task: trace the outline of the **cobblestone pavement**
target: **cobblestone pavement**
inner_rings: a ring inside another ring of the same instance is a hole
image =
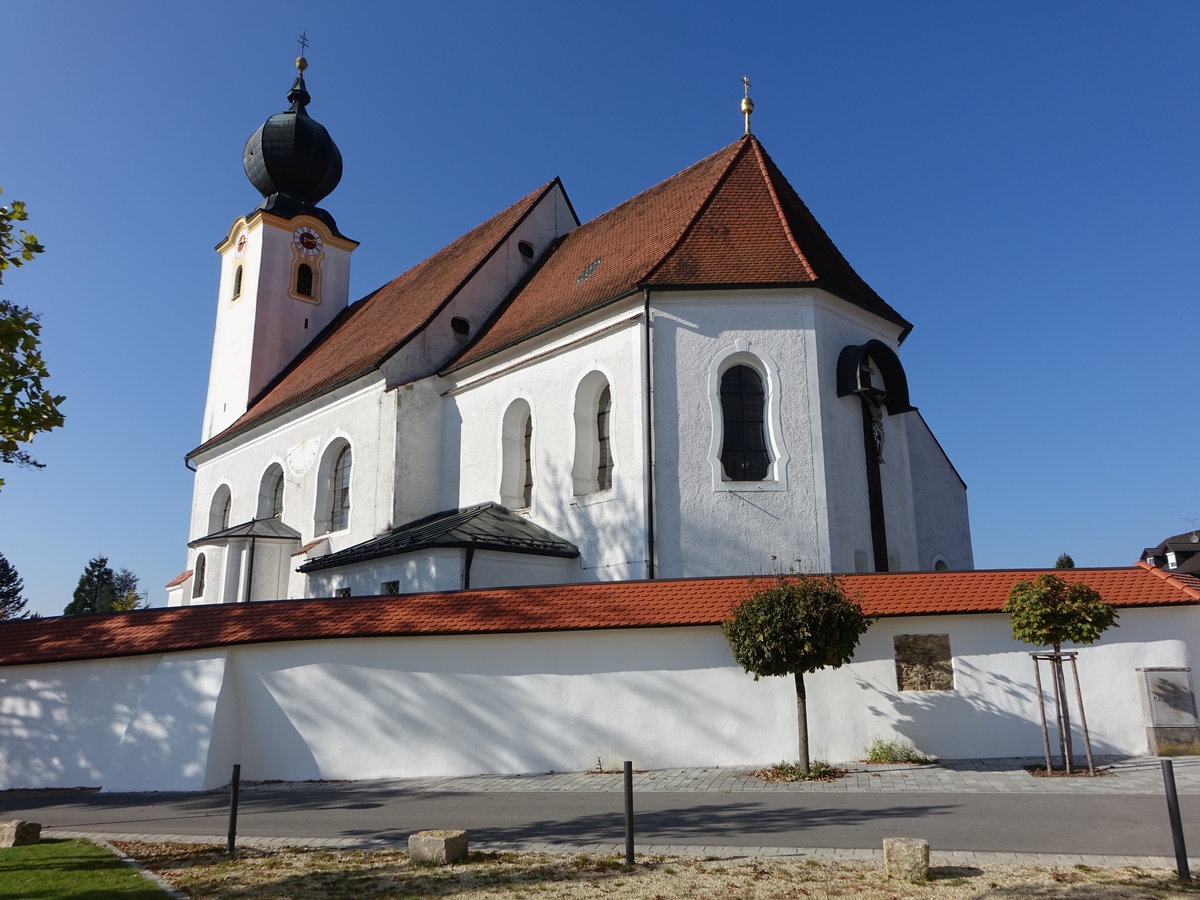
[[[752,766],[666,769],[635,771],[634,792],[761,792],[768,791],[829,793],[990,793],[1103,795],[1164,793],[1160,759],[1095,756],[1096,769],[1105,777],[1033,777],[1024,766],[1044,766],[1044,758],[1012,758],[949,760],[925,765],[908,764],[880,765],[842,762],[837,766],[848,770],[847,776],[828,782],[768,782],[749,774]],[[622,772],[591,772],[401,778],[346,782],[243,783],[243,790],[344,789],[352,784],[355,788],[430,792],[622,792]],[[1173,759],[1174,776],[1179,794],[1200,794],[1200,756]]]

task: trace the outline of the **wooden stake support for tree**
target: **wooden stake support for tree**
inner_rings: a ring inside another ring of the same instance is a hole
[[[1082,731],[1089,772],[1092,777],[1096,774],[1080,686],[1076,660],[1077,652],[1030,653],[1035,669],[1035,677],[1043,735],[1047,774],[1053,772],[1048,729],[1041,675],[1040,662],[1045,661],[1049,663],[1060,751],[1063,758],[1063,769],[1069,775],[1073,770],[1070,712],[1063,661],[1070,662],[1075,699]]]

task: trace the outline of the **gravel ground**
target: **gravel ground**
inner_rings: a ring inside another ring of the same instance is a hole
[[[998,865],[932,867],[928,881],[916,884],[886,880],[880,864],[836,862],[794,858],[703,859],[680,857],[639,857],[637,866],[625,867],[623,858],[591,854],[505,853],[472,853],[467,862],[445,867],[412,866],[403,851],[344,851],[247,848],[231,861],[211,845],[114,842],[118,848],[192,898],[318,900],[365,900],[369,898],[455,898],[459,900],[493,900],[497,898],[590,898],[654,900],[673,898],[764,900],[771,898],[862,898],[866,900],[989,898],[1008,900],[1039,898],[1158,900],[1200,896],[1200,887],[1180,884],[1172,871],[1133,867],[1107,868]]]

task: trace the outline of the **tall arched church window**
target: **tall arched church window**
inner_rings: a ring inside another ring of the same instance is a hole
[[[231,511],[231,493],[228,485],[222,484],[217,489],[213,496],[210,506],[208,526],[208,533],[213,533],[221,531],[229,527]]]
[[[295,292],[302,296],[309,297],[313,296],[314,275],[312,267],[305,263],[301,263],[297,268]]]
[[[203,596],[205,589],[206,561],[205,554],[201,553],[197,555],[194,568],[192,598],[199,598]]]
[[[574,412],[575,436],[575,452],[572,472],[573,492],[577,497],[611,490],[614,466],[611,435],[611,390],[605,374],[594,370],[582,379],[576,392]]]
[[[720,397],[723,425],[723,434],[720,458],[726,478],[733,481],[760,481],[767,477],[770,461],[764,429],[765,394],[762,377],[755,370],[745,365],[734,365],[722,373],[720,381]]]
[[[282,467],[277,463],[270,466],[264,474],[260,487],[256,518],[262,519],[281,516],[283,511],[284,487],[284,476]]]
[[[350,485],[352,462],[352,451],[348,444],[339,454],[333,468],[331,486],[330,530],[335,531],[345,529],[348,525],[348,520],[350,509]]]
[[[532,503],[534,476],[532,463],[533,433],[531,408],[525,399],[516,399],[506,410],[502,421],[501,438],[501,503],[510,508],[521,509],[530,507]]]
[[[238,265],[235,271],[232,298],[235,299],[239,297],[242,291],[243,273],[243,265]]]

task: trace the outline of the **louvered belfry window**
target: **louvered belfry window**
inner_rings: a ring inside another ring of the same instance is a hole
[[[243,273],[243,268],[240,264],[236,269],[234,278],[233,295],[234,300],[239,297],[242,291]]]
[[[770,462],[765,440],[764,423],[765,396],[762,378],[754,369],[743,365],[730,367],[721,377],[720,393],[723,421],[723,440],[720,458],[727,478],[734,481],[760,481],[766,478]]]
[[[206,556],[202,553],[197,556],[195,565],[192,597],[197,598],[203,596],[205,589],[206,565]]]
[[[348,517],[350,509],[350,482],[352,462],[352,454],[351,449],[348,445],[341,452],[337,458],[332,475],[332,490],[330,524],[330,531],[344,530],[348,525]]]
[[[296,293],[302,296],[313,297],[313,290],[314,274],[312,268],[307,264],[300,264],[297,269],[296,282]]]
[[[596,428],[598,444],[597,469],[597,491],[611,490],[613,462],[609,428],[611,405],[611,395],[610,388],[606,385],[600,394],[597,405]]]

